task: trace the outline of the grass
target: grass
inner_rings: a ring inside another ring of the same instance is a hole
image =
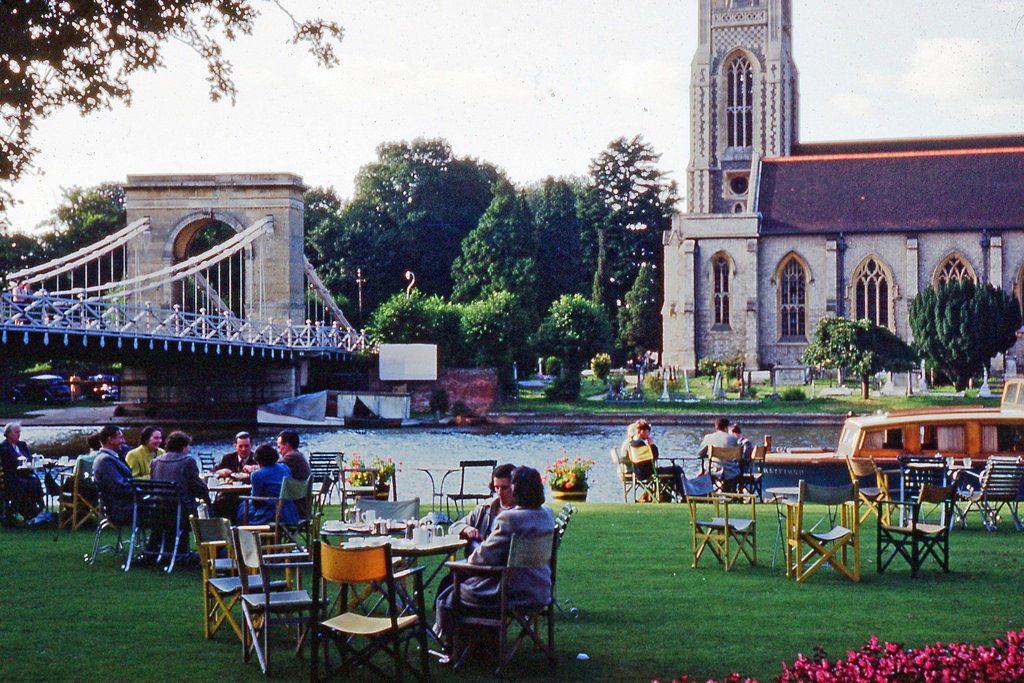
[[[697,570],[690,568],[691,548],[687,507],[679,505],[580,504],[559,555],[558,595],[582,610],[577,622],[556,617],[557,672],[549,672],[542,657],[530,648],[518,654],[510,677],[525,680],[667,680],[685,673],[698,680],[724,677],[734,670],[767,682],[781,671],[780,664],[821,645],[831,658],[861,646],[870,635],[911,646],[954,641],[990,644],[993,639],[1023,626],[1018,600],[1024,588],[1024,535],[1004,527],[994,533],[984,532],[976,515],[966,530],[955,530],[951,544],[952,573],[946,575],[930,564],[913,580],[905,566],[896,565],[880,576],[875,573],[874,518],[864,527],[861,544],[861,582],[853,585],[833,572],[816,574],[800,586],[769,566],[776,528],[774,505],[759,505],[758,567],[741,562],[727,574],[708,555]],[[169,576],[148,568],[121,573],[113,556],[101,556],[93,567],[81,562],[92,541],[92,532],[56,532],[52,529],[0,529],[5,585],[0,634],[6,652],[0,660],[0,680],[183,680],[187,679],[264,680],[255,661],[241,663],[239,642],[224,629],[208,642],[202,636],[199,570],[182,569]],[[295,660],[281,639],[273,651],[273,680],[300,680],[308,677],[308,660]],[[434,666],[435,678],[463,681],[491,680],[487,666],[477,664],[459,674]]]

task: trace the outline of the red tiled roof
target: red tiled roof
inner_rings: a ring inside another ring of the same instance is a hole
[[[805,144],[802,155],[762,160],[758,192],[758,209],[763,215],[762,234],[860,232],[893,230],[911,231],[1024,228],[1024,145],[1009,147],[983,147],[964,149],[885,150],[881,145],[871,150],[852,151],[844,142],[831,146],[820,144],[813,149]]]

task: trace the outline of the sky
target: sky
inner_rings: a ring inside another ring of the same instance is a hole
[[[10,188],[18,203],[7,215],[13,231],[36,232],[59,203],[63,188],[125,181],[127,175],[168,173],[285,172],[299,174],[309,186],[333,187],[341,198],[350,198],[358,168],[375,160],[378,144],[422,137],[447,139],[455,154],[496,164],[520,187],[552,176],[585,175],[591,160],[617,138],[640,135],[662,155],[660,165],[684,190],[690,145],[688,134],[690,66],[697,40],[697,0],[492,0],[484,3],[465,0],[286,0],[285,4],[297,17],[320,16],[337,21],[345,30],[337,67],[324,70],[302,47],[289,45],[291,23],[270,1],[253,0],[262,13],[253,36],[224,44],[239,88],[236,103],[210,103],[202,60],[187,47],[172,41],[165,51],[165,68],[132,77],[133,102],[83,116],[72,108],[59,110],[40,123],[32,141],[40,150],[33,170]],[[800,75],[799,138],[804,142],[867,139],[1024,133],[1024,0],[793,0],[793,52]]]

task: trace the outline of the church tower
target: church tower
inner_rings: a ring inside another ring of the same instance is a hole
[[[797,71],[791,54],[791,0],[699,0],[699,41],[691,68],[691,156],[687,180],[687,214],[747,213],[753,207],[752,197],[758,160],[762,157],[788,156],[797,139]]]

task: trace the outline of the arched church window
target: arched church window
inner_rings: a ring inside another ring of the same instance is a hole
[[[806,339],[806,274],[802,264],[796,257],[790,257],[782,269],[779,285],[779,312],[781,324],[781,334],[783,339]]]
[[[856,319],[866,319],[882,327],[890,327],[890,293],[892,289],[889,277],[879,261],[874,257],[869,257],[855,272],[853,277],[854,291],[854,310]]]
[[[953,281],[959,281],[967,278],[977,283],[977,278],[972,268],[962,257],[957,254],[950,254],[942,263],[937,270],[935,277],[934,284],[937,285]]]
[[[751,147],[753,143],[753,70],[749,61],[744,56],[738,56],[728,67],[727,114],[727,142],[729,147]]]
[[[728,328],[730,324],[729,261],[724,255],[718,254],[713,260],[713,274],[714,278],[713,295],[714,324],[715,328]]]

